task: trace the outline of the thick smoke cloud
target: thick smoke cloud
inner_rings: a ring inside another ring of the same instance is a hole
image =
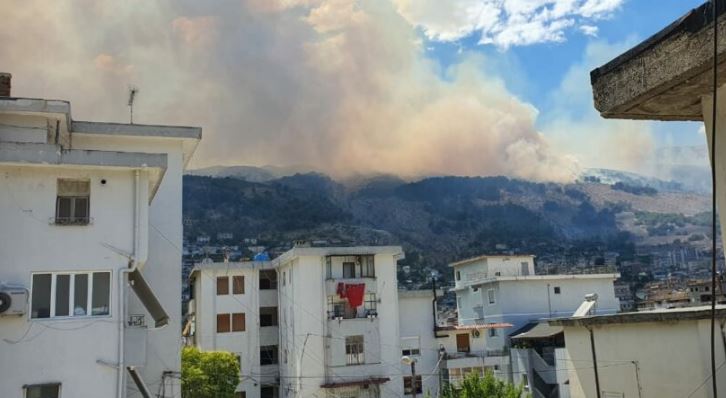
[[[446,71],[427,58],[420,37],[389,0],[255,0],[214,2],[130,1],[18,1],[4,9],[4,22],[0,27],[2,69],[13,73],[14,95],[70,99],[75,119],[128,121],[126,98],[129,83],[141,88],[134,114],[137,123],[202,125],[205,135],[191,166],[230,165],[305,165],[340,177],[358,173],[392,173],[410,177],[435,174],[474,175],[507,175],[537,180],[568,181],[578,172],[579,160],[558,150],[535,127],[538,110],[510,93],[501,80],[482,71],[487,59],[472,54]]]

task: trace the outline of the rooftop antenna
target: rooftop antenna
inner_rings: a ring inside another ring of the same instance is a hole
[[[134,102],[136,95],[139,91],[137,87],[133,86],[129,86],[129,93],[128,104],[130,115],[130,124],[133,124],[133,108]]]

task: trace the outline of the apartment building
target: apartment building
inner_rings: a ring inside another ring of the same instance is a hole
[[[498,363],[486,363],[477,353],[485,349],[489,329],[503,329],[512,325],[439,326],[436,319],[436,303],[433,291],[398,291],[396,276],[397,261],[404,257],[400,247],[296,247],[271,261],[197,264],[191,274],[192,297],[189,306],[189,321],[185,329],[186,342],[205,350],[221,350],[236,353],[241,361],[241,382],[238,388],[238,397],[398,397],[416,394],[437,393],[442,382],[459,383],[468,372],[500,369]],[[414,362],[415,377],[410,362]]]
[[[174,282],[180,274],[182,233],[181,216],[182,173],[202,135],[200,128],[74,121],[67,101],[10,97],[10,74],[0,74],[0,247],[0,359],[0,397],[125,397],[132,392],[148,396],[153,393],[166,397],[179,396],[180,336],[176,326],[181,322],[180,285]]]
[[[487,331],[486,346],[481,355],[485,363],[496,364],[499,377],[530,386],[533,379],[538,381],[539,389],[533,393],[555,392],[560,396],[567,396],[558,386],[567,385],[556,377],[558,367],[566,365],[559,362],[548,361],[536,350],[529,350],[511,355],[512,337],[520,335],[520,343],[527,344],[531,342],[542,342],[525,333],[531,329],[542,330],[535,327],[541,319],[570,316],[584,303],[586,296],[592,298],[592,304],[588,304],[588,313],[608,314],[620,311],[620,304],[615,295],[614,282],[620,275],[616,274],[536,275],[533,256],[484,255],[450,264],[454,273],[455,285],[452,290],[457,294],[458,326],[483,327],[490,325],[509,325],[510,329],[492,328]],[[561,347],[553,343],[548,346],[548,352]],[[547,341],[555,336],[535,334]]]

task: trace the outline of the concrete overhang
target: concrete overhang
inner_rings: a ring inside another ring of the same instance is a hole
[[[184,154],[184,165],[187,165],[197,146],[202,137],[202,128],[198,127],[136,124],[115,123],[84,121],[72,121],[72,134],[104,135],[118,137],[168,139],[181,140]]]
[[[34,166],[38,167],[63,166],[74,168],[103,169],[142,169],[148,171],[150,187],[149,194],[149,202],[153,198],[161,182],[167,166],[167,154],[159,154],[68,149],[62,149],[59,145],[28,143],[3,143],[0,147],[0,164],[14,166]]]
[[[712,72],[713,58],[713,26],[711,1],[694,9],[656,34],[602,66],[591,71],[591,80],[595,107],[604,118],[629,119],[699,121],[703,119],[701,104],[701,97],[710,93],[713,86]],[[718,31],[719,36],[718,55],[719,86],[726,84],[726,18],[719,18]],[[726,13],[726,1],[720,0],[717,7],[718,15]]]
[[[7,97],[0,97],[0,113],[14,114],[19,115],[33,115],[42,114],[61,118],[69,131],[71,126],[71,107],[69,101],[29,98]]]

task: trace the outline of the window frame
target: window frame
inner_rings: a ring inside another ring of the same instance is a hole
[[[216,285],[215,290],[216,296],[220,296],[229,295],[230,290],[229,287],[230,281],[228,276],[217,276],[215,280],[216,280]],[[220,289],[221,286],[224,286],[224,288]]]
[[[33,388],[55,387],[57,392],[56,397],[61,398],[62,396],[62,383],[58,382],[50,382],[46,383],[41,383],[29,385],[22,385],[23,391],[23,397],[25,398],[29,397],[29,390]]]
[[[365,365],[365,339],[364,335],[353,335],[351,336],[346,336],[345,339],[346,366],[350,366]]]
[[[423,390],[422,381],[423,383],[422,375],[416,375],[414,380],[412,376],[403,376],[403,384],[404,390],[403,395],[413,395],[413,390],[416,389],[416,395],[423,395]]]
[[[342,264],[342,278],[345,279],[355,279],[356,277],[356,263],[351,261],[344,261]],[[346,269],[351,270],[352,268],[352,276],[350,272],[346,273]]]
[[[259,345],[260,357],[260,366],[277,365],[279,364],[279,349],[278,345]],[[273,355],[268,356],[264,356],[266,358],[270,358],[270,363],[264,362],[263,364],[263,349],[266,352],[271,351]]]
[[[90,179],[62,178],[58,178],[56,184],[56,199],[53,223],[54,225],[65,226],[85,226],[91,224],[90,209],[91,183]],[[87,194],[83,195],[78,193],[68,194],[60,194],[60,187],[63,182],[68,182],[83,183],[87,184]],[[76,202],[81,199],[86,200],[85,209],[85,217],[76,217]],[[66,217],[60,215],[61,200],[69,200],[69,213]]]
[[[245,276],[243,275],[233,275],[232,280],[232,295],[244,295],[245,293]],[[241,280],[241,283],[238,282]]]
[[[113,272],[110,270],[93,270],[89,271],[47,271],[31,272],[30,277],[30,285],[28,302],[29,308],[28,315],[28,319],[33,321],[44,320],[77,319],[112,317],[113,297]],[[33,317],[33,310],[34,302],[33,298],[36,287],[35,280],[35,275],[50,275],[50,290],[48,293],[50,297],[49,309],[49,313],[47,317]],[[108,274],[108,312],[104,314],[93,315],[94,274]],[[56,315],[57,287],[57,277],[67,275],[72,276],[69,281],[68,290],[68,315]],[[75,315],[75,296],[76,292],[75,285],[77,275],[86,275],[86,296],[85,313],[82,315]]]
[[[401,342],[401,352],[402,356],[415,356],[417,357],[421,355],[421,347],[420,336],[409,336],[400,338]],[[412,341],[414,343],[408,343]]]

